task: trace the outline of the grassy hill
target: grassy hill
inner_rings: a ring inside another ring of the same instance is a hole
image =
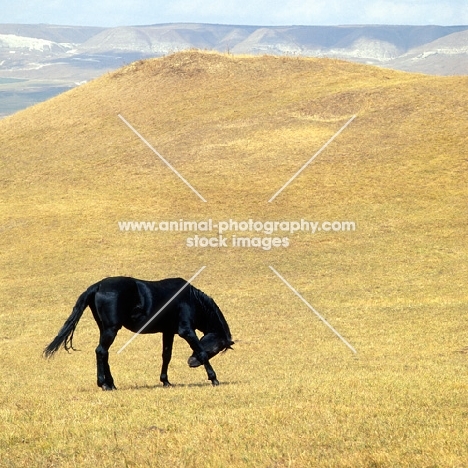
[[[466,354],[467,260],[466,236],[468,117],[468,77],[446,78],[409,74],[333,60],[236,56],[191,51],[136,63],[0,121],[1,174],[0,235],[0,358],[2,373],[0,389],[0,454],[3,466],[328,466],[332,467],[463,466],[467,458]],[[212,389],[203,370],[187,368],[189,348],[178,338],[168,376],[176,387],[166,390],[159,386],[161,336],[139,336],[121,355],[116,352],[133,334],[121,330],[111,350],[110,361],[119,391],[102,393],[95,385],[95,358],[98,330],[88,310],[74,333],[77,351],[45,362],[40,355],[68,316],[79,294],[89,285],[109,275],[127,275],[147,279],[181,276],[189,279],[202,265],[207,267],[193,283],[214,298],[224,312],[236,341],[235,350],[212,359],[222,386]],[[118,223],[124,221],[272,221],[355,222],[355,231],[279,232],[272,234],[234,230],[224,233],[229,242],[226,248],[187,247],[191,232],[121,232]],[[271,265],[355,347],[355,355],[273,274]],[[288,248],[231,247],[232,237],[288,237]],[[119,113],[207,200],[203,203],[123,122]],[[271,197],[355,114],[356,118],[314,161],[271,202]]]

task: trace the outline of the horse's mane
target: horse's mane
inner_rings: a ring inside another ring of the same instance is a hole
[[[226,340],[231,341],[232,339],[230,330],[228,325],[221,311],[213,299],[202,291],[191,285],[190,288],[191,293],[196,300],[200,305],[211,317],[216,319],[220,326],[220,330],[224,333]]]

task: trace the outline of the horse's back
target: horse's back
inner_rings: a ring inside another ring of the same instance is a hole
[[[188,291],[187,286],[189,286],[188,282],[182,278],[169,278],[156,281],[147,281],[137,280],[138,286],[141,287],[143,286],[147,288],[156,296],[162,298],[166,297],[170,298],[177,294],[177,296],[185,297],[186,291]]]
[[[103,293],[107,292],[124,291],[135,288],[137,280],[135,278],[123,276],[118,276],[114,277],[107,277],[101,280],[99,284],[99,292]]]
[[[123,276],[105,278],[100,282],[95,298],[95,310],[103,323],[111,323],[117,326],[123,326],[132,331],[139,330],[145,323],[150,322],[142,333],[155,333],[169,330],[176,332],[181,314],[191,314],[195,312],[191,306],[190,285],[182,278],[169,278],[156,281],[149,281]]]
[[[123,305],[131,305],[139,302],[139,290],[135,278],[120,276],[122,277],[110,277],[103,279],[100,283],[95,297],[96,303],[103,302],[114,302]]]
[[[179,315],[180,310],[190,304],[190,294],[189,285],[186,280],[179,278],[170,278],[157,281],[147,281],[137,280],[137,285],[141,299],[142,307],[152,314],[157,313],[160,308],[164,307],[164,311],[160,314],[164,316],[171,315],[175,317]]]
[[[178,277],[174,278],[170,278],[154,281],[149,281],[126,276],[116,276],[114,277],[106,277],[99,282],[100,290],[126,289],[135,285],[146,285],[146,286],[156,290],[178,290],[187,285],[187,281],[185,279]]]

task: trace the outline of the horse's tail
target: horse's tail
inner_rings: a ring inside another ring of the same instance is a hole
[[[88,288],[87,290],[80,295],[73,309],[71,314],[62,327],[54,339],[45,349],[43,353],[45,358],[49,358],[63,345],[64,349],[67,350],[74,349],[72,345],[73,335],[76,327],[85,309],[90,303],[98,289],[100,283],[96,283]]]

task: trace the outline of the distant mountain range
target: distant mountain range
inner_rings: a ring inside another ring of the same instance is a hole
[[[441,75],[468,75],[468,26],[277,26],[273,27],[196,24],[171,24],[106,28],[45,25],[23,25],[5,24],[0,26],[0,116],[8,114],[89,80],[109,71],[136,60],[161,56],[178,51],[193,48],[237,54],[260,54],[319,57],[331,57],[413,72]]]

